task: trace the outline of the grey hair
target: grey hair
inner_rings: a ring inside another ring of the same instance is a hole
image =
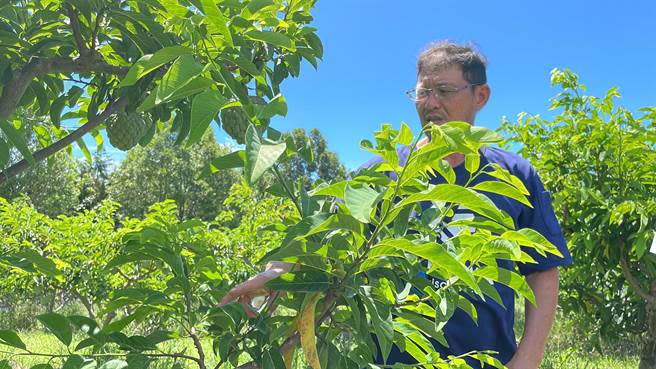
[[[419,55],[417,61],[417,76],[432,72],[454,65],[459,66],[463,72],[463,76],[470,84],[482,84],[487,83],[486,72],[487,61],[483,55],[475,49],[474,45],[470,43],[464,44],[460,44],[445,40],[430,43]]]

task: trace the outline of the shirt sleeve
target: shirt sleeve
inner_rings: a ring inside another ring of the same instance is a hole
[[[518,228],[530,228],[542,234],[545,238],[557,247],[563,257],[547,253],[544,257],[531,248],[522,248],[538,263],[517,263],[521,274],[527,275],[537,271],[546,270],[555,267],[569,265],[573,262],[561,229],[553,209],[551,195],[544,187],[538,175],[531,166],[524,182],[530,193],[529,200],[534,208],[524,207],[519,217]]]

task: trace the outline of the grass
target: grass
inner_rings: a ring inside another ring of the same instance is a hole
[[[619,342],[612,344],[607,344],[602,353],[593,352],[585,347],[586,338],[577,332],[575,318],[565,316],[559,311],[550,335],[540,369],[638,369],[639,359],[637,352],[637,342]],[[515,325],[515,330],[518,341],[522,334],[524,321],[524,305],[517,300],[515,312],[516,316]]]
[[[584,347],[585,338],[576,332],[574,320],[559,313],[552,331],[540,369],[627,369],[638,368],[639,359],[635,350],[635,342],[615,343],[601,352],[591,352]],[[67,354],[67,348],[52,335],[41,331],[26,331],[19,333],[22,339],[31,351],[36,352],[63,354]],[[49,362],[47,357],[19,356],[0,352],[0,360],[9,359],[13,369],[28,369],[34,365]],[[160,345],[161,351],[169,353],[183,353],[193,356],[198,355],[190,339],[181,339],[166,342]],[[524,316],[522,304],[516,304],[516,335],[521,338]],[[176,360],[169,358],[164,358],[153,362],[149,368],[154,369],[170,369]],[[212,350],[210,340],[204,340],[203,344],[207,359],[208,368],[213,368],[216,363]],[[197,368],[196,364],[188,360],[181,360],[182,368]],[[49,363],[56,369],[61,367],[63,363],[61,359],[53,359]],[[298,357],[294,368],[299,369],[305,368],[302,358]],[[0,345],[0,351],[19,352],[19,350]],[[78,336],[74,338],[74,345],[85,337]],[[244,355],[243,360],[247,360],[248,356]]]

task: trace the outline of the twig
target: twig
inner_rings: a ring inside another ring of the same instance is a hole
[[[69,81],[83,84],[87,86],[93,86],[97,88],[99,88],[99,85],[95,84],[96,83],[88,82],[83,80],[77,79],[70,77],[66,78],[64,78],[65,81]]]
[[[71,356],[71,354],[50,354],[27,351],[27,352],[18,353],[0,350],[0,354],[9,354],[13,356],[36,356],[56,358],[65,358]],[[181,358],[196,361],[199,359],[192,356],[181,354],[152,353],[141,353],[144,355],[150,357],[158,357]],[[92,357],[115,357],[126,356],[130,353],[100,353],[98,354],[85,354],[85,356]]]
[[[81,28],[79,19],[77,14],[69,2],[65,2],[64,6],[66,7],[72,30],[73,35],[81,57],[90,55],[92,51],[88,48],[82,36]]]
[[[80,138],[85,134],[98,126],[113,114],[124,108],[128,103],[128,98],[124,96],[112,103],[108,105],[106,109],[100,114],[93,117],[85,124],[65,137],[49,146],[35,152],[33,155],[35,162],[41,161],[53,154],[63,149],[73,142]],[[30,164],[25,158],[0,173],[0,184],[22,172],[28,168]]]
[[[103,19],[104,16],[107,9],[106,7],[103,7],[99,12],[97,16],[96,15],[96,20],[94,29],[92,32],[91,46],[91,50],[95,50],[96,47],[98,43],[97,41],[97,37],[100,25],[102,23]]]
[[[624,249],[624,240],[620,240],[620,264],[622,272],[627,282],[632,289],[640,296],[650,304],[656,304],[656,296],[650,294],[641,287],[639,283],[634,277],[631,272],[627,262],[623,255]]]
[[[197,361],[199,368],[200,369],[206,369],[205,362],[205,356],[200,339],[199,338],[194,327],[191,327],[189,334],[193,341],[199,355]]]

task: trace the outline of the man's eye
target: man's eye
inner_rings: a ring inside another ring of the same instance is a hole
[[[423,98],[427,97],[430,95],[431,91],[430,89],[418,89],[416,93],[418,97]]]
[[[451,93],[455,92],[455,90],[453,87],[447,86],[442,86],[444,87],[440,87],[437,89],[439,94],[443,94],[447,95]]]

